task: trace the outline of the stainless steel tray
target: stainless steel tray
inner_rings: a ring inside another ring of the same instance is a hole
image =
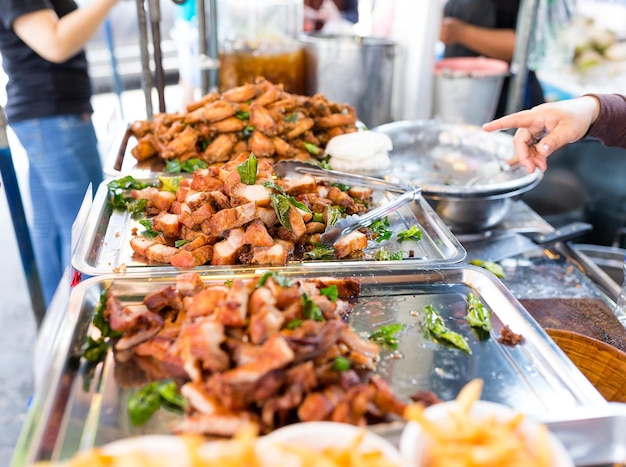
[[[115,135],[112,139],[111,148],[106,158],[103,168],[104,174],[114,177],[119,177],[131,174],[137,178],[150,178],[155,177],[164,172],[165,162],[160,158],[154,157],[146,161],[139,161],[133,157],[130,151],[137,144],[137,140],[132,134],[129,124],[116,130]]]
[[[446,225],[423,198],[419,197],[416,201],[408,204],[388,216],[389,221],[394,233],[418,224],[423,233],[421,241],[407,241],[400,243],[390,240],[379,243],[372,240],[366,249],[362,260],[334,261],[335,266],[340,268],[361,267],[365,264],[375,262],[383,268],[395,267],[402,263],[414,268],[434,267],[459,263],[465,258],[466,253],[464,248]],[[176,269],[170,265],[149,263],[145,259],[135,256],[130,244],[133,229],[143,230],[138,221],[126,212],[113,210],[108,200],[106,180],[98,188],[90,213],[72,260],[72,266],[77,270],[90,276],[118,272],[124,270],[127,274],[148,271],[162,273]],[[393,251],[405,250],[404,261],[376,261],[374,255],[382,245]],[[380,203],[397,196],[397,193],[378,191],[374,193],[376,202]],[[328,262],[306,261],[293,264],[305,264],[311,267]],[[249,266],[226,266],[230,270],[246,270]],[[208,268],[215,270],[223,267],[205,265],[198,268]],[[145,181],[152,181],[155,179],[138,179]]]
[[[384,324],[399,322],[407,326],[398,336],[400,342],[397,350],[384,350],[377,372],[390,383],[396,394],[404,400],[420,390],[431,390],[444,400],[453,399],[464,384],[476,377],[485,379],[483,399],[504,403],[532,415],[566,411],[573,408],[591,405],[603,406],[607,403],[576,367],[521,306],[500,281],[483,269],[471,266],[415,271],[398,269],[386,271],[367,265],[357,271],[342,270],[326,265],[315,270],[295,266],[282,269],[281,273],[290,277],[351,276],[361,280],[361,294],[350,317],[351,325],[359,332],[371,331]],[[129,426],[125,410],[128,389],[121,388],[115,381],[116,366],[112,354],[97,368],[91,380],[85,364],[72,356],[85,342],[89,332],[94,308],[103,290],[113,284],[124,304],[138,303],[149,293],[174,282],[175,273],[158,276],[153,274],[122,277],[107,275],[91,278],[77,285],[71,295],[66,317],[59,332],[59,341],[51,358],[51,370],[35,395],[16,450],[13,467],[23,466],[40,459],[61,459],[80,449],[143,433],[165,432],[174,415],[161,411],[141,430]],[[435,343],[422,332],[423,307],[430,303],[441,312],[448,325],[468,338],[473,354],[467,355],[461,351]],[[465,301],[469,291],[478,296],[492,311],[494,328],[488,341],[479,341],[465,323]],[[525,338],[519,346],[511,347],[498,343],[496,338],[504,324]],[[233,272],[213,273],[206,272],[201,275],[206,282],[219,283],[233,277]],[[240,272],[237,277],[251,280],[262,271]]]

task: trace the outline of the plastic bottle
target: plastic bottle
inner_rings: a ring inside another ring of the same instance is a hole
[[[619,316],[626,316],[626,257],[625,255],[623,266],[624,275],[624,279],[621,290],[616,303],[616,314]]]

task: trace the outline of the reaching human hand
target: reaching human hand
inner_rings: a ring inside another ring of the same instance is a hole
[[[461,42],[460,38],[464,29],[467,25],[466,23],[456,18],[452,17],[444,17],[441,22],[439,37],[439,39],[443,44],[448,45],[452,45]]]
[[[598,117],[600,106],[598,99],[592,96],[583,96],[578,98],[550,103],[542,104],[531,109],[511,114],[484,124],[483,129],[488,132],[513,128],[517,128],[513,141],[516,155],[520,163],[531,173],[537,168],[544,172],[547,168],[547,157],[557,150],[584,137],[590,127]]]

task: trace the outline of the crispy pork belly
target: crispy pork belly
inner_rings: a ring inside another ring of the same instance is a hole
[[[239,253],[244,244],[244,232],[243,228],[235,228],[230,230],[226,239],[214,244],[213,249],[213,256],[211,262],[212,265],[231,265],[236,264]]]
[[[357,230],[341,237],[333,244],[333,248],[336,250],[338,258],[343,258],[348,256],[353,253],[362,252],[367,246],[367,236],[363,233]]]
[[[143,303],[150,311],[157,313],[162,310],[168,308],[178,311],[183,310],[183,303],[178,291],[173,285],[168,285],[157,290],[149,294],[144,298]]]
[[[328,419],[336,407],[341,401],[344,395],[344,391],[337,385],[332,385],[319,392],[311,392],[307,394],[297,411],[299,420],[304,422],[311,421],[319,421]]]
[[[278,219],[275,211],[273,208],[269,208],[257,206],[255,214],[255,218],[260,219],[267,228],[271,227],[275,225],[278,221]]]
[[[259,246],[269,247],[274,245],[274,240],[268,232],[264,224],[259,220],[255,220],[248,225],[245,230],[244,243],[250,245],[254,247]]]
[[[261,246],[252,248],[246,255],[245,259],[242,260],[242,263],[255,265],[278,266],[283,266],[287,264],[289,257],[287,249],[282,245],[276,244],[270,247],[265,247]]]
[[[157,243],[156,243],[146,248],[146,257],[150,260],[161,263],[169,263],[172,256],[178,252],[177,248]]]
[[[288,213],[288,216],[291,228],[291,232],[293,235],[295,241],[299,240],[302,236],[306,234],[307,228],[301,212],[295,206],[291,206]]]
[[[200,275],[194,272],[187,273],[182,273],[177,275],[175,279],[176,283],[176,288],[181,296],[192,296],[197,293],[201,291],[204,287],[204,283]]]
[[[285,317],[279,310],[270,304],[266,304],[250,316],[249,333],[251,342],[255,344],[262,344],[269,336],[279,332],[285,321]]]
[[[133,251],[137,254],[143,257],[147,257],[147,252],[148,248],[155,244],[155,241],[139,235],[132,237],[130,241],[130,245]]]
[[[212,372],[226,370],[230,365],[230,360],[228,355],[220,346],[225,339],[224,330],[224,326],[220,323],[210,318],[201,318],[184,326],[177,341],[177,348],[178,356],[183,360],[185,369],[191,380],[197,382],[202,380],[202,370],[206,370]]]
[[[317,188],[317,184],[315,178],[310,175],[302,175],[298,177],[290,179],[284,179],[278,180],[278,184],[282,187],[287,194],[294,196],[306,194],[315,192]]]
[[[210,394],[203,383],[195,382],[188,382],[182,386],[180,391],[194,411],[200,412],[202,414],[213,414],[217,413],[222,409],[215,397]]]
[[[304,282],[311,283],[320,289],[335,286],[337,289],[339,298],[346,299],[357,298],[360,293],[360,281],[357,279],[349,277],[339,278],[327,276],[329,277],[321,277],[306,279]]]
[[[143,305],[127,306],[122,308],[121,314],[113,313],[109,317],[111,329],[118,331],[124,331],[123,336],[116,342],[115,347],[118,350],[127,350],[152,337],[160,331],[163,325],[163,318],[157,314],[150,311]],[[118,306],[117,311],[120,311]]]
[[[246,283],[240,279],[234,279],[231,284],[225,297],[217,303],[214,313],[214,319],[222,323],[226,326],[243,326],[246,322],[248,311],[248,291]]]
[[[327,197],[335,204],[346,209],[349,214],[356,212],[355,202],[350,196],[349,194],[341,190],[338,187],[332,186],[329,187]]]
[[[160,232],[167,237],[178,237],[180,234],[180,229],[179,216],[175,214],[171,214],[166,212],[161,212],[156,216],[152,218],[152,230]]]
[[[348,193],[351,197],[356,198],[363,201],[367,201],[371,198],[373,191],[371,188],[353,186],[349,188]]]
[[[184,269],[185,268],[190,268],[206,264],[211,261],[213,253],[213,245],[204,245],[202,246],[191,250],[179,248],[177,253],[170,258],[170,264],[178,268]]]
[[[244,204],[252,202],[258,206],[262,206],[266,207],[270,205],[270,191],[261,184],[247,185],[240,182],[229,187],[228,192],[234,204]]]
[[[208,169],[199,169],[194,172],[190,187],[192,190],[200,192],[208,192],[212,191],[221,190],[223,186],[223,181],[214,175],[214,173]]]
[[[339,340],[347,346],[350,350],[350,359],[357,363],[363,368],[371,370],[375,369],[380,355],[380,347],[374,342],[360,338],[352,329],[346,327],[340,332]]]
[[[263,352],[256,361],[245,364],[223,372],[222,377],[226,384],[234,385],[253,382],[259,379],[267,372],[284,367],[294,360],[294,354],[286,340],[281,335],[273,335],[266,340],[262,345]]]
[[[240,227],[255,219],[256,211],[256,207],[255,203],[251,202],[229,209],[224,209],[214,214],[208,221],[208,230],[207,234],[215,236],[222,236],[226,231]]]
[[[173,428],[173,433],[210,435],[227,437],[231,437],[256,420],[249,412],[241,412],[237,413],[227,412],[208,414],[204,414],[198,413],[186,416],[182,421]]]
[[[192,296],[190,301],[187,305],[187,315],[192,318],[203,316],[207,316],[213,314],[219,302],[223,301],[226,297],[229,291],[228,287],[224,285],[212,285],[201,290]]]

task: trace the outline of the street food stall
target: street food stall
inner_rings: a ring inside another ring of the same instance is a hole
[[[626,312],[614,309],[620,285],[573,243],[591,228],[583,222],[555,228],[518,198],[541,182],[542,172],[529,173],[510,162],[514,155],[511,134],[486,134],[478,126],[427,119],[389,121],[366,128],[354,106],[258,76],[206,94],[183,112],[160,112],[122,128],[106,163],[107,179],[79,213],[80,234],[72,261],[72,293],[48,309],[38,342],[39,383],[12,462],[14,467],[67,461],[82,452],[91,462],[134,454],[143,466],[159,457],[181,465],[275,465],[283,455],[315,466],[332,446],[344,465],[422,465],[434,442],[423,433],[447,438],[431,426],[457,419],[463,426],[509,434],[524,443],[535,465],[596,466],[626,464],[626,378]],[[368,464],[358,456],[374,452],[385,462]]]

